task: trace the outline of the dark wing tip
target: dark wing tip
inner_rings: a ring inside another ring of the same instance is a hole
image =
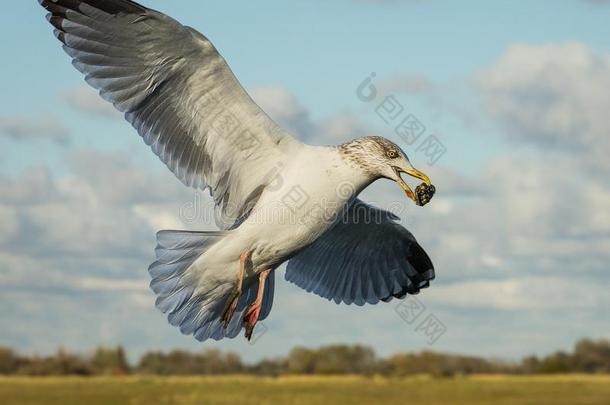
[[[407,294],[416,295],[423,289],[430,287],[430,281],[434,280],[435,276],[434,266],[428,255],[425,251],[417,242],[413,242],[410,247],[406,259],[415,270],[418,273],[417,276],[409,277],[410,283],[402,288],[402,290],[397,293],[381,299],[385,302],[389,302],[392,298],[403,299],[405,298]]]
[[[83,0],[79,2],[87,3],[92,6],[110,14],[127,13],[131,14],[138,13],[142,13],[147,11],[147,8],[133,1],[129,0]],[[75,0],[69,0],[72,1],[77,1]]]
[[[86,5],[102,11],[112,15],[123,14],[144,14],[148,9],[130,0],[38,0],[39,4],[49,11],[46,17],[49,22],[55,29],[54,35],[63,43],[66,44],[65,35],[65,30],[62,25],[65,19],[70,19],[68,11],[86,14],[86,8],[84,12],[82,6]]]
[[[65,33],[66,32],[59,30],[61,29],[55,29],[54,32],[55,37],[65,45],[66,44]]]
[[[422,247],[416,242],[411,244],[408,260],[420,275],[425,275],[432,270],[433,274],[434,267],[432,262],[428,255]]]
[[[48,22],[52,25],[58,30],[62,30],[62,23],[65,18],[65,16],[64,15],[49,13],[46,17]]]
[[[84,4],[113,15],[121,13],[134,14],[143,13],[147,11],[147,8],[131,0],[39,0],[39,3],[48,10],[53,13],[64,13],[66,9],[81,11],[80,7]]]

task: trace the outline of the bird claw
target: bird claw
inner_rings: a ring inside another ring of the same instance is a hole
[[[239,293],[236,292],[228,301],[223,312],[222,320],[224,328],[227,329],[236,310],[239,298]]]
[[[252,337],[255,325],[246,324],[245,338],[250,342]]]
[[[242,293],[242,285],[245,272],[245,268],[249,260],[251,255],[251,251],[244,251],[240,256],[240,262],[239,271],[238,271],[235,289],[232,296],[228,300],[226,304],[223,312],[222,319],[224,329],[227,329],[230,323],[237,308],[239,299]]]
[[[255,301],[248,309],[243,319],[245,326],[245,336],[248,341],[250,341],[253,334],[254,329],[258,321],[259,315],[260,317],[261,305]]]

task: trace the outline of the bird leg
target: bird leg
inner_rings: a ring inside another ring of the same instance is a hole
[[[238,302],[241,296],[242,292],[242,286],[246,268],[246,265],[251,256],[252,252],[247,250],[240,255],[240,263],[239,270],[237,275],[236,286],[234,291],[230,298],[228,299],[224,309],[222,319],[225,330],[227,328],[237,308]]]
[[[245,327],[246,329],[245,336],[250,342],[253,332],[254,328],[256,325],[261,312],[263,299],[264,295],[265,283],[268,276],[273,269],[269,269],[264,271],[259,274],[259,280],[258,291],[257,296],[255,300],[247,309],[244,317]]]

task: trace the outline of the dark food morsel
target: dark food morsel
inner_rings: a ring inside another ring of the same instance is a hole
[[[425,206],[426,204],[430,202],[436,191],[435,186],[431,185],[427,185],[425,182],[416,187],[415,193],[416,201],[417,205],[421,206]]]

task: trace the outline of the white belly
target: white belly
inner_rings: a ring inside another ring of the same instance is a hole
[[[284,168],[276,182],[264,192],[250,216],[235,232],[245,239],[244,244],[250,247],[253,252],[252,259],[256,272],[281,264],[301,249],[312,243],[341,218],[346,208],[368,182],[357,178],[351,170],[339,165],[334,160],[318,161],[305,168],[296,165]]]

